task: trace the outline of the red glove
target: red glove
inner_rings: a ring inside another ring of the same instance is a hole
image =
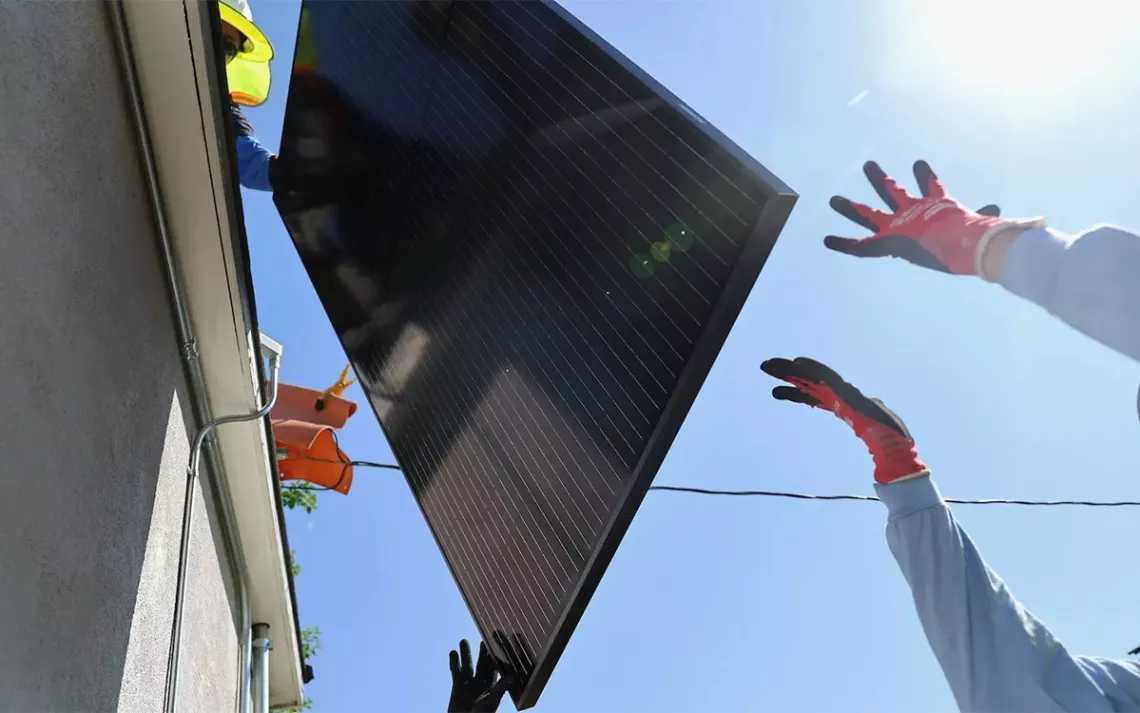
[[[764,361],[761,367],[764,372],[793,385],[774,387],[772,394],[776,399],[791,401],[830,411],[853,428],[857,436],[865,442],[873,458],[875,466],[874,478],[878,483],[887,484],[928,474],[926,466],[918,457],[913,440],[904,423],[878,399],[868,398],[828,367],[812,359],[800,357],[793,360],[777,358]]]
[[[1001,219],[999,207],[991,204],[974,213],[950,196],[926,161],[917,161],[913,168],[922,196],[918,198],[910,194],[873,162],[864,164],[864,174],[893,213],[887,213],[836,195],[830,201],[831,207],[842,215],[874,233],[871,237],[856,239],[828,236],[823,243],[830,249],[858,257],[899,257],[921,266],[954,274],[977,275],[992,281],[997,277],[982,274],[981,258],[993,237],[1007,230],[1042,227],[1045,222],[1041,218],[1014,220]]]

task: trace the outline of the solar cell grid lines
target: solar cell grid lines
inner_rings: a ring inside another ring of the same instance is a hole
[[[512,693],[519,707],[533,706],[640,503],[795,202],[791,190],[563,10],[539,0],[402,0],[374,3],[305,0],[300,43],[306,43],[312,65],[293,71],[281,155],[292,189],[274,195],[284,221],[472,614],[494,654],[520,674]]]

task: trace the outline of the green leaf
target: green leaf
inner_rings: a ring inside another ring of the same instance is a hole
[[[301,632],[301,640],[303,659],[306,661],[310,660],[318,650],[322,649],[321,634],[321,630],[317,627],[304,627]]]
[[[313,486],[308,483],[298,483],[300,484],[284,486],[281,489],[282,503],[286,508],[292,509],[300,507],[310,514],[317,508],[317,500],[316,493]]]

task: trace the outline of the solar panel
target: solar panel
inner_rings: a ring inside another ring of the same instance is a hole
[[[521,709],[535,704],[716,357],[795,202],[793,191],[565,11],[540,0],[338,2],[305,0],[280,158],[293,190],[274,196],[311,279],[481,633],[497,657],[520,673],[511,695]]]

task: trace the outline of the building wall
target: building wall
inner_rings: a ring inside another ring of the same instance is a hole
[[[167,293],[105,6],[97,2],[0,1],[0,267],[0,585],[0,711],[160,711],[169,643],[191,417]],[[238,610],[209,494],[198,493],[181,677],[182,711],[233,711],[237,692]]]

